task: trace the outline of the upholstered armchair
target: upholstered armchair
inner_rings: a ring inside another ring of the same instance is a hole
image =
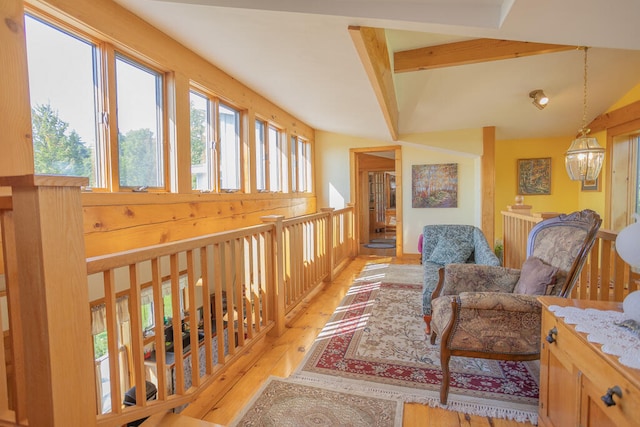
[[[444,224],[428,225],[423,227],[422,252],[422,263],[424,271],[423,282],[423,315],[426,326],[426,333],[430,334],[431,306],[431,295],[439,280],[438,270],[444,265],[452,263],[468,263],[486,265],[499,266],[500,262],[490,247],[484,235],[480,229],[472,225]]]
[[[435,344],[439,335],[443,380],[440,393],[441,404],[446,404],[450,383],[449,359],[453,356],[461,356],[505,360],[534,360],[540,358],[541,307],[537,300],[537,295],[569,296],[590,251],[601,223],[599,215],[590,209],[549,219],[535,225],[528,236],[527,259],[521,269],[465,264],[449,264],[439,271],[440,280],[433,293],[431,344]]]

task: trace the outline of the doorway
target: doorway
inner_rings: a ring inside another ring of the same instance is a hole
[[[402,200],[401,154],[400,146],[387,147],[359,149],[351,149],[352,161],[352,192],[356,207],[356,229],[359,254],[366,254],[388,256],[402,256]]]

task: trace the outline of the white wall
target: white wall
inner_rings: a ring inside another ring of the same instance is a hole
[[[403,136],[400,141],[382,141],[351,137],[343,135],[317,131],[315,153],[317,205],[340,209],[351,201],[349,152],[350,148],[359,148],[398,145],[402,145],[403,209],[403,253],[417,253],[417,239],[425,224],[472,224],[480,227],[481,210],[480,187],[480,157],[482,153],[482,129],[468,130]],[[458,208],[411,208],[411,170],[413,165],[436,164],[443,163],[458,163]]]

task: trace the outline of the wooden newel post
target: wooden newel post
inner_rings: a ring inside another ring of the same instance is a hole
[[[274,265],[273,272],[273,296],[271,300],[271,305],[275,326],[268,334],[279,336],[283,334],[285,329],[285,303],[284,280],[284,253],[283,230],[283,224],[284,216],[280,215],[270,215],[261,217],[262,223],[273,223],[275,228],[272,240]]]
[[[88,183],[86,178],[78,178],[26,175],[15,177],[0,177],[0,186],[12,186],[12,192],[15,256],[17,271],[17,283],[8,283],[8,288],[19,286],[19,307],[11,307],[12,312],[17,309],[23,333],[24,367],[27,419],[31,426],[96,426],[96,395],[86,261],[80,187]]]
[[[348,232],[349,249],[348,253],[352,259],[357,256],[356,245],[355,219],[356,211],[356,205],[352,202],[347,203],[347,207],[351,209],[350,215],[348,217],[348,224],[347,228]]]
[[[335,262],[335,255],[334,250],[335,246],[334,237],[334,208],[321,208],[321,212],[328,214],[326,227],[325,234],[325,252],[327,257],[328,271],[324,282],[329,282],[333,280],[334,276]]]

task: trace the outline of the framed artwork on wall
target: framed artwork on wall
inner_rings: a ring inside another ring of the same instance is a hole
[[[412,208],[457,208],[458,174],[457,164],[432,164],[428,165],[412,165]]]
[[[599,177],[594,180],[587,180],[581,181],[581,191],[600,191],[600,182]]]
[[[547,195],[551,194],[551,158],[535,158],[531,159],[517,159],[518,195]]]

